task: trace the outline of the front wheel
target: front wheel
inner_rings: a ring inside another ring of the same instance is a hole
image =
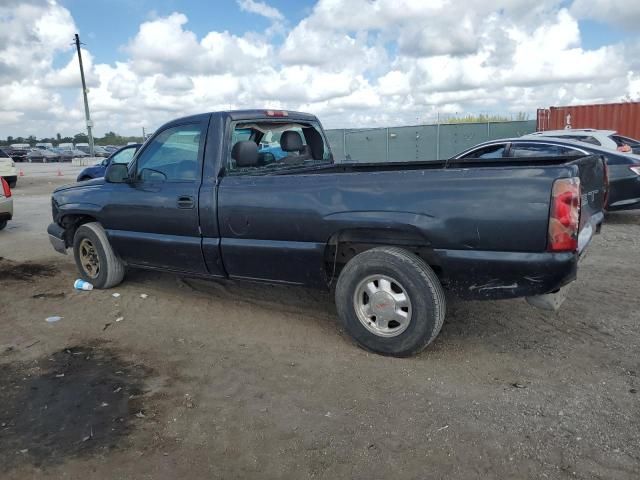
[[[0,230],[3,230],[7,225],[8,221],[6,220],[0,220]]]
[[[346,330],[359,345],[366,349],[379,354],[401,357],[411,356],[423,350],[438,334],[445,318],[446,302],[442,287],[435,273],[421,258],[402,248],[390,247],[380,247],[363,252],[349,261],[340,274],[336,287],[335,299],[339,316]]]
[[[76,266],[82,278],[96,288],[103,289],[110,288],[119,284],[123,280],[125,272],[125,265],[115,254],[101,225],[95,221],[80,226],[75,233],[73,247]]]

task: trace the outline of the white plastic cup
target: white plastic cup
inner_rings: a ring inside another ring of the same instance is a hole
[[[74,283],[74,288],[78,290],[80,290],[89,291],[93,289],[93,285],[92,284],[81,279],[77,279]]]

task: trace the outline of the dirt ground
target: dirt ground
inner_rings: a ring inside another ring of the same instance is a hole
[[[35,165],[26,170],[15,191],[16,218],[0,236],[0,416],[0,478],[137,479],[211,478],[496,479],[564,478],[640,479],[640,213],[609,214],[602,234],[592,244],[568,300],[558,313],[541,312],[521,301],[471,302],[449,300],[447,320],[437,341],[423,353],[411,359],[384,358],[359,350],[339,328],[330,294],[297,288],[203,281],[141,271],[130,271],[123,285],[108,291],[75,292],[71,287],[76,276],[72,258],[54,253],[44,231],[50,220],[49,194],[55,186],[74,179],[72,167],[65,167],[62,178]],[[44,320],[52,315],[63,318],[51,324]]]

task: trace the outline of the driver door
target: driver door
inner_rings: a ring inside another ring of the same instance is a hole
[[[202,253],[198,213],[198,193],[201,177],[203,152],[207,126],[206,121],[172,126],[157,133],[144,147],[130,167],[131,183],[113,184],[114,189],[103,211],[103,222],[110,240],[118,253],[128,264],[167,269],[182,272],[207,273]]]

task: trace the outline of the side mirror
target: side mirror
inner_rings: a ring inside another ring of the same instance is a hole
[[[107,169],[105,173],[105,181],[109,183],[127,183],[129,180],[128,165],[122,164],[112,163]]]

